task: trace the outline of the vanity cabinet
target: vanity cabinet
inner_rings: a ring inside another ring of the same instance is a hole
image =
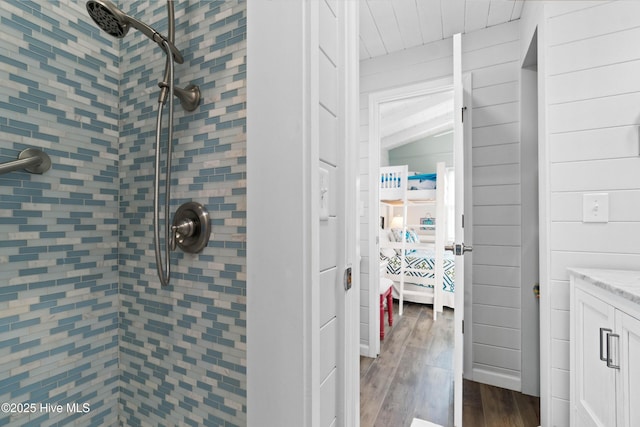
[[[628,272],[608,270],[571,269],[570,288],[571,292],[570,309],[570,366],[571,426],[586,427],[640,426],[640,272]]]

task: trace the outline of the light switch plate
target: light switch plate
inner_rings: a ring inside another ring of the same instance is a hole
[[[592,193],[583,195],[583,223],[607,223],[609,220],[609,193]]]

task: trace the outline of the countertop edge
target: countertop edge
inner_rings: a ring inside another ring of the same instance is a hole
[[[567,268],[568,272],[577,278],[582,279],[604,290],[640,305],[640,270],[625,270],[603,269],[577,268]]]

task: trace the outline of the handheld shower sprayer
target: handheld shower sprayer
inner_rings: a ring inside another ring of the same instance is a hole
[[[127,33],[130,27],[132,27],[140,31],[160,46],[164,51],[166,42],[176,63],[181,64],[185,61],[179,50],[175,47],[173,43],[167,39],[150,26],[124,13],[108,0],[89,0],[86,4],[86,8],[90,16],[100,28],[112,36],[118,38],[123,38]]]
[[[166,59],[164,80],[158,83],[160,90],[157,113],[155,148],[154,211],[154,241],[157,271],[161,283],[164,287],[170,283],[170,252],[175,249],[176,245],[186,252],[197,253],[205,247],[211,233],[208,213],[204,207],[194,202],[187,203],[180,207],[176,213],[173,227],[169,225],[169,213],[171,198],[171,167],[173,132],[173,101],[174,95],[179,98],[184,109],[189,112],[194,111],[200,103],[200,91],[198,86],[191,84],[183,89],[174,86],[174,62],[182,64],[185,60],[173,43],[175,30],[173,0],[167,0],[168,22],[168,38],[163,36],[150,26],[124,13],[108,0],[89,0],[86,4],[87,11],[98,26],[113,37],[122,38],[126,35],[130,27],[136,28],[160,46],[167,55]],[[168,96],[169,100],[169,117],[165,179],[165,255],[163,260],[161,246],[160,195],[161,141],[163,109]]]

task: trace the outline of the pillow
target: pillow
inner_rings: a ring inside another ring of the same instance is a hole
[[[420,243],[419,237],[416,232],[412,229],[407,229],[405,236],[405,241],[408,243]],[[402,229],[393,229],[391,230],[393,238],[397,242],[402,242]],[[414,249],[407,249],[406,252],[407,254],[412,253],[417,251]],[[399,256],[402,251],[401,249],[396,249],[395,251]]]
[[[392,239],[392,241],[398,242],[402,242],[402,229],[396,228],[394,228],[390,230],[391,234],[390,236]]]
[[[414,229],[407,229],[406,232],[405,237],[405,241],[408,243],[419,243],[420,241],[418,236]],[[402,242],[402,229],[392,229],[391,231],[393,235],[394,240],[397,242]]]
[[[388,230],[380,230],[380,254],[388,258],[392,258],[396,254],[396,250],[392,248],[388,247],[384,247],[388,243],[392,241],[391,239],[392,235]]]
[[[409,182],[408,186],[409,190],[419,190],[436,189],[436,174],[416,174],[408,177]]]

